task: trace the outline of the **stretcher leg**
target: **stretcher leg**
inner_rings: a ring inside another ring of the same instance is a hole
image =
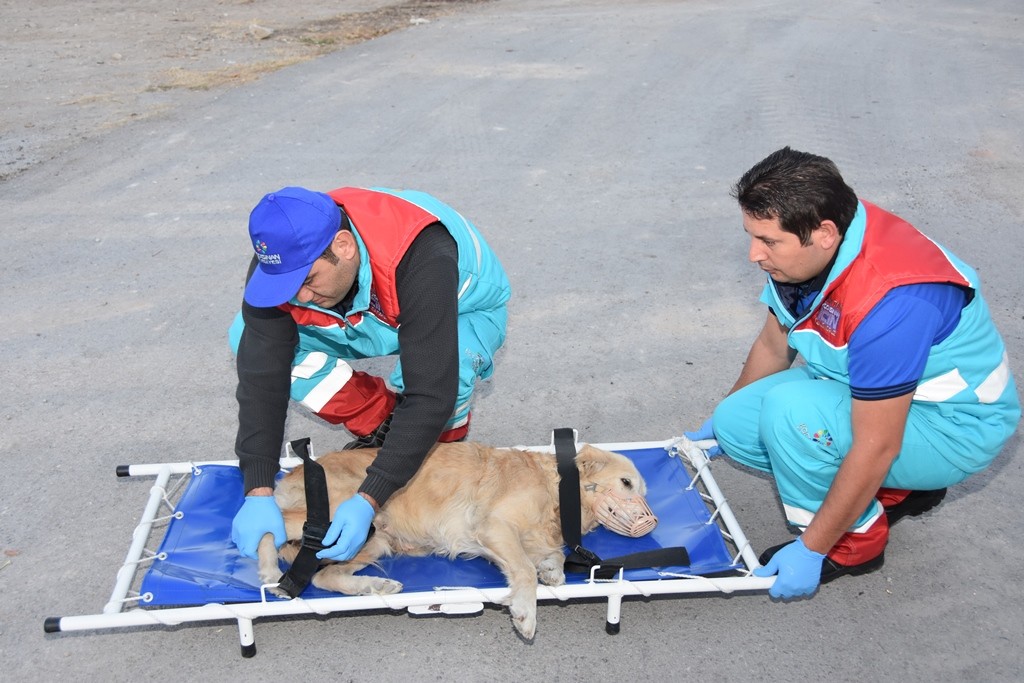
[[[609,595],[606,622],[606,633],[610,635],[615,635],[619,633],[620,629],[620,618],[622,599],[622,595],[617,594]]]
[[[256,650],[254,639],[253,620],[248,618],[237,618],[241,649],[241,653],[244,658],[250,658],[255,656]]]

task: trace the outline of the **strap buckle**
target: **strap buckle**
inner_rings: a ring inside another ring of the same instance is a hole
[[[572,552],[585,560],[591,567],[602,563],[601,558],[593,552],[581,545],[576,545],[572,548]]]
[[[303,548],[311,548],[315,553],[326,547],[323,543],[324,538],[329,529],[329,523],[325,525],[308,519],[303,525],[303,532],[301,544]]]

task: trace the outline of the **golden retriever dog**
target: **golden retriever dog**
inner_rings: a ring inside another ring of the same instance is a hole
[[[511,591],[506,599],[515,628],[528,641],[535,635],[537,580],[549,586],[564,584],[564,555],[559,513],[559,479],[555,455],[514,449],[498,449],[471,442],[435,445],[414,478],[387,501],[373,520],[377,530],[351,561],[324,563],[311,580],[320,589],[350,594],[390,594],[402,591],[402,583],[388,578],[353,575],[380,557],[395,554],[483,557],[495,564],[505,576]],[[647,487],[633,463],[624,456],[584,444],[575,457],[580,476],[581,532],[586,534],[599,524],[598,513],[606,520],[613,499],[641,504],[648,514],[643,523],[648,531],[656,522],[643,498]],[[326,473],[331,511],[355,493],[378,449],[361,449],[330,453],[318,459]],[[281,550],[281,558],[290,563],[296,556],[307,512],[302,465],[280,480],[274,494],[283,514],[289,541]],[[259,547],[259,578],[266,584],[278,583],[282,575],[271,535],[265,535]]]

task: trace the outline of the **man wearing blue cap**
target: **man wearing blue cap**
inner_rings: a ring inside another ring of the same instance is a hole
[[[475,227],[452,208],[423,192],[382,189],[342,188],[324,193],[288,186],[263,198],[250,214],[249,230],[254,250],[242,307],[230,334],[237,357],[239,424],[235,448],[244,482],[245,500],[233,521],[232,538],[244,556],[255,558],[261,536],[271,532],[278,547],[286,541],[283,518],[272,496],[289,400],[295,400],[331,424],[341,424],[358,438],[344,448],[381,447],[356,495],[338,506],[318,557],[336,560],[350,560],[365,542],[374,515],[390,496],[410,480],[435,442],[460,440],[468,433],[471,397],[476,380],[492,375],[494,354],[504,341],[510,286],[499,261]],[[397,355],[399,359],[389,381],[352,369],[347,360]]]

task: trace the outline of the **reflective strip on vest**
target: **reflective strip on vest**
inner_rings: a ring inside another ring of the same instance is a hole
[[[1011,377],[1007,353],[1004,351],[1001,363],[978,387],[975,391],[980,403],[994,403],[998,401],[1005,391],[1010,381]]]
[[[949,400],[970,386],[963,378],[957,368],[920,384],[914,394],[914,400],[928,402],[941,402]],[[983,404],[989,404],[997,402],[1004,392],[1010,380],[1010,373],[1007,353],[1004,352],[1001,363],[985,378],[975,390],[979,402]]]

